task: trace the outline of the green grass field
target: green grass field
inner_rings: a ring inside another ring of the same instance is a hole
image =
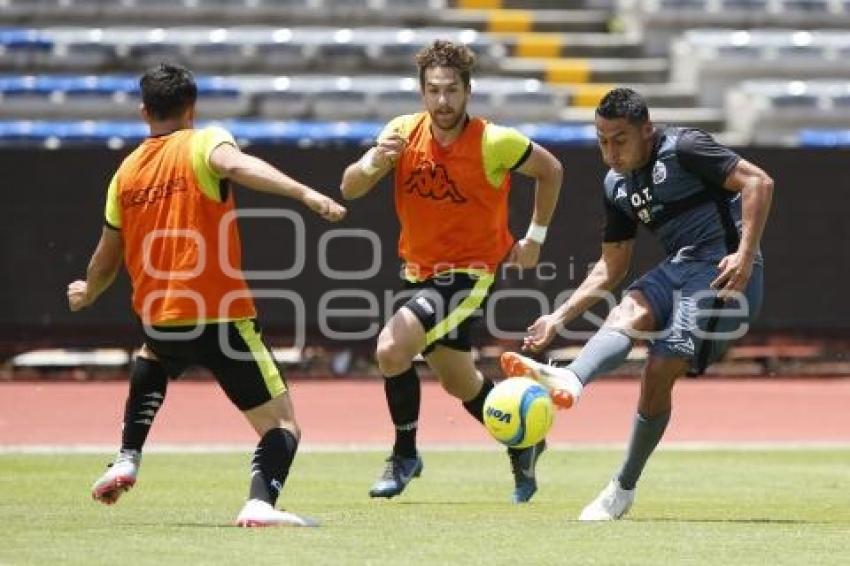
[[[249,454],[146,454],[138,486],[112,508],[91,502],[87,489],[109,458],[104,455],[0,455],[0,564],[458,564],[724,564],[850,564],[850,450],[769,451],[660,451],[650,463],[629,520],[608,524],[582,524],[574,520],[583,505],[595,495],[619,464],[620,451],[550,450],[539,464],[540,490],[530,505],[516,506],[507,503],[512,486],[506,457],[497,451],[424,453],[425,471],[399,499],[371,501],[365,493],[382,466],[382,453],[302,453],[295,463],[281,503],[288,509],[318,518],[324,525],[318,529],[238,529],[230,526],[245,496]]]

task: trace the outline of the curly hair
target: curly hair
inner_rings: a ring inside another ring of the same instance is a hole
[[[624,118],[631,124],[643,124],[649,120],[649,113],[647,105],[644,99],[640,94],[633,90],[628,88],[616,88],[609,91],[601,100],[596,110],[596,114],[602,118],[609,119],[615,119]]]
[[[475,64],[475,56],[472,50],[464,44],[454,42],[447,40],[438,39],[418,52],[416,56],[416,61],[419,71],[420,86],[424,86],[425,73],[428,68],[443,67],[455,69],[460,75],[465,87],[470,87],[471,72]]]

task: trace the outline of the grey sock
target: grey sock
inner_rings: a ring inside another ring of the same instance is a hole
[[[623,489],[630,490],[634,488],[648,459],[662,437],[670,420],[671,412],[667,412],[648,418],[638,413],[636,417],[633,430],[626,457],[618,476],[618,481]]]
[[[603,327],[585,344],[578,356],[567,368],[573,372],[584,386],[597,376],[619,367],[625,360],[632,347],[632,340],[621,331]]]

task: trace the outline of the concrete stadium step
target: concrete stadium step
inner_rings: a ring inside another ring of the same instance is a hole
[[[434,25],[443,25],[467,27],[483,31],[498,32],[528,32],[532,31],[569,32],[604,32],[608,30],[608,24],[611,14],[604,10],[566,10],[562,9],[550,10],[529,10],[525,9],[489,10],[450,9],[432,12],[427,23]]]
[[[722,110],[713,108],[671,108],[657,107],[651,109],[651,115],[653,122],[657,125],[676,125],[696,127],[711,133],[722,132],[725,128],[725,117]],[[592,123],[594,119],[594,107],[568,107],[561,111],[559,118],[562,122],[578,124]]]
[[[579,9],[600,5],[600,0],[450,0],[449,5],[456,8],[479,9]],[[607,7],[612,7],[617,0],[609,0],[609,2],[601,4]]]
[[[490,35],[507,47],[510,55],[517,57],[542,58],[581,57],[638,57],[642,55],[642,40],[638,37],[612,33],[588,32],[559,33],[551,32],[532,32],[510,33],[489,33]]]
[[[550,84],[611,83],[663,83],[667,81],[669,64],[665,58],[572,58],[566,59],[524,58],[510,57],[500,63],[500,72],[509,76],[522,76],[541,79]]]
[[[642,94],[651,108],[661,107],[668,108],[692,108],[697,106],[696,97],[696,92],[691,88],[670,84],[627,84],[605,83],[588,83],[563,86],[554,85],[554,91],[568,95],[569,107],[588,107],[595,108],[602,97],[610,90],[619,86],[627,86]]]

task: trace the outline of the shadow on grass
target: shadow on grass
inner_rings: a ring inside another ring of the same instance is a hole
[[[839,520],[831,521],[807,520],[803,519],[787,519],[765,518],[756,517],[752,518],[732,518],[728,519],[714,518],[707,518],[703,519],[695,518],[681,518],[667,517],[659,518],[644,517],[640,518],[628,518],[624,521],[640,523],[654,523],[658,522],[677,523],[718,523],[741,524],[766,524],[789,525],[803,525],[808,524],[815,525],[848,524],[848,521],[843,521]]]

